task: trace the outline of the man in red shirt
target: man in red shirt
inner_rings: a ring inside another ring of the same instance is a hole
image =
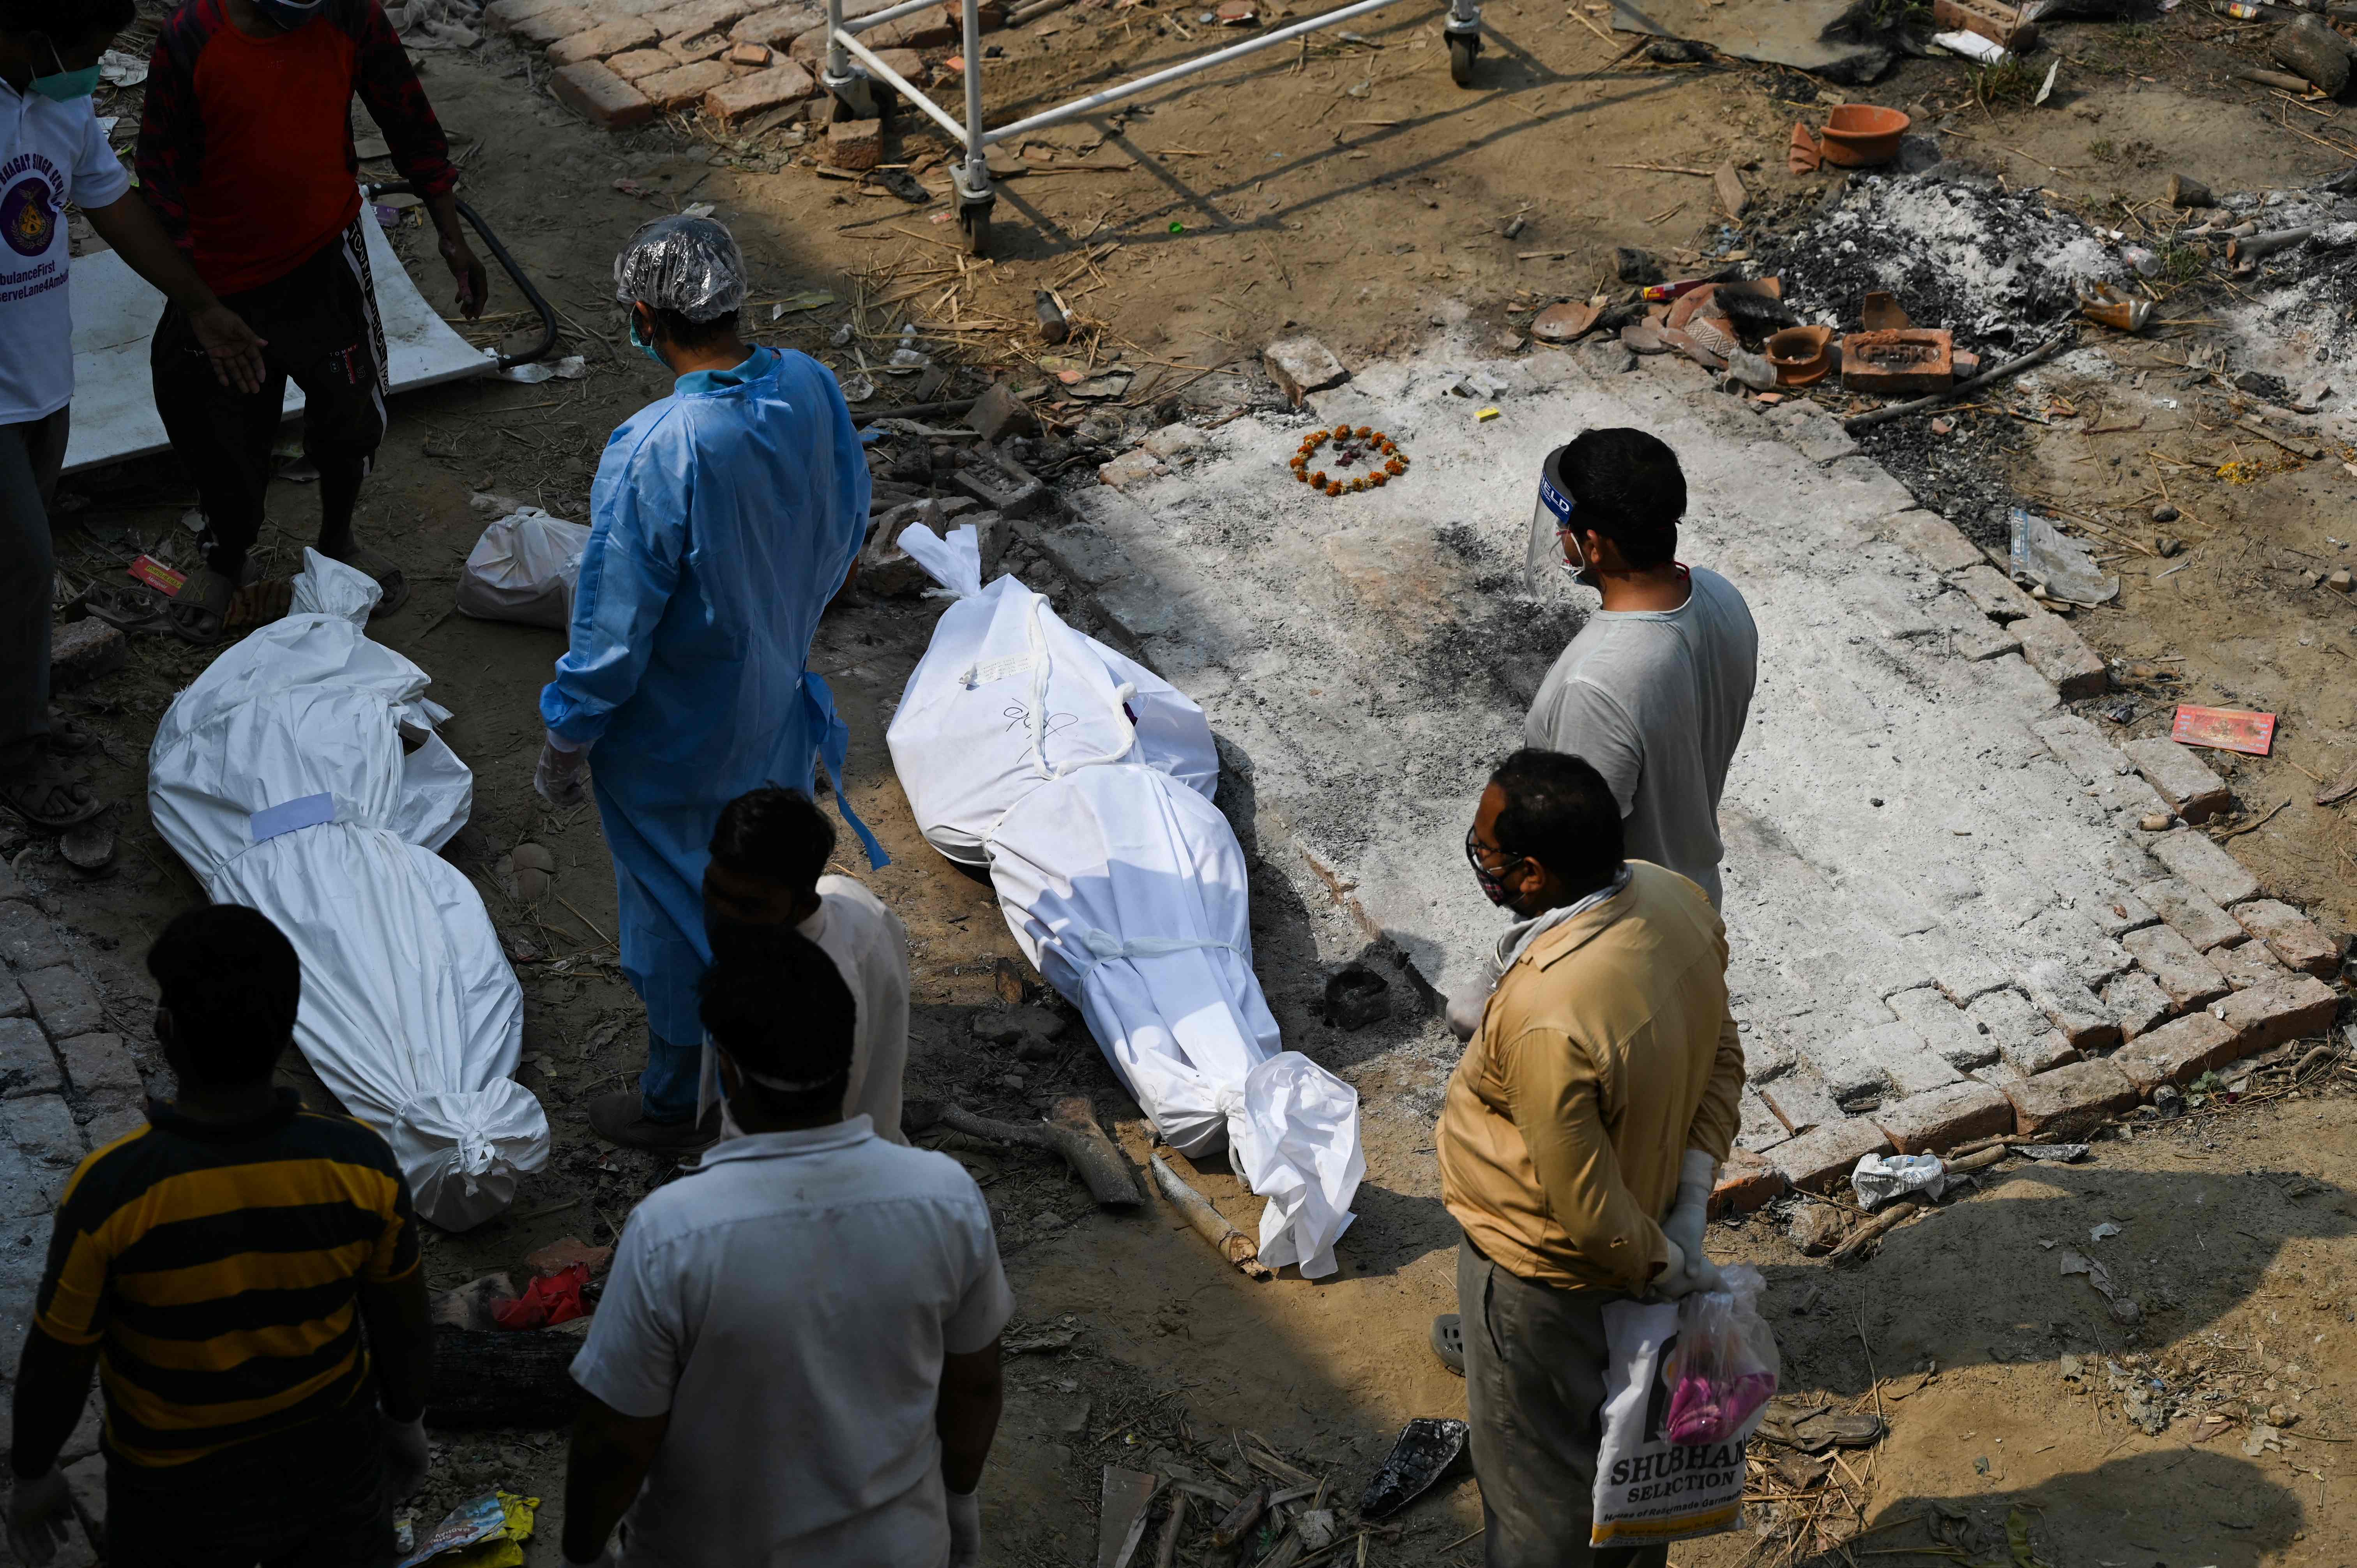
[[[142,192],[208,285],[264,339],[269,377],[253,394],[222,389],[180,310],[167,308],[153,338],[151,363],[156,401],[171,443],[194,478],[207,522],[199,545],[203,558],[172,606],[174,628],[195,642],[217,639],[234,591],[254,576],[246,559],[259,531],[286,380],[305,392],[305,454],[319,471],[321,552],[369,573],[384,589],[377,615],[398,609],[408,588],[396,564],[354,541],[351,523],[361,483],[385,428],[386,350],[371,282],[349,105],[356,91],[385,137],[396,166],[426,202],[466,317],[480,315],[488,281],[460,230],[445,136],[379,0],[188,0],[167,19],[151,58],[136,161]]]

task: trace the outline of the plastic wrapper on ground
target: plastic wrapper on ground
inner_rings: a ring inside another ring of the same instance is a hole
[[[287,616],[228,648],[173,702],[157,728],[149,760],[149,805],[158,830],[216,900],[255,908],[289,937],[302,961],[302,993],[295,1037],[307,1062],[347,1110],[385,1135],[408,1178],[419,1216],[447,1229],[464,1230],[501,1212],[512,1199],[518,1173],[539,1169],[549,1154],[549,1129],[541,1105],[511,1075],[521,1056],[522,991],[473,884],[435,852],[464,824],[471,803],[471,773],[435,730],[450,714],[425,698],[425,671],[363,633],[379,588],[366,575],[309,551]]]
[[[1236,1173],[1266,1202],[1258,1241],[1261,1262],[1316,1277],[1334,1271],[1333,1244],[1352,1219],[1349,1205],[1364,1171],[1354,1090],[1303,1055],[1285,1049],[1252,967],[1247,869],[1232,829],[1212,802],[1219,761],[1200,708],[1149,671],[1065,625],[1044,599],[1009,575],[983,586],[975,531],[969,525],[944,540],[920,526],[904,532],[899,545],[953,595],[887,732],[896,768],[921,832],[949,859],[988,869],[1011,931],[1044,977],[1080,1009],[1117,1073],[1167,1142],[1190,1156],[1227,1146]]]

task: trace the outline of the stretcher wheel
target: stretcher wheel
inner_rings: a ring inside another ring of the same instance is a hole
[[[1452,36],[1448,40],[1452,82],[1461,88],[1472,86],[1473,63],[1480,51],[1480,42],[1477,36]]]
[[[968,253],[980,258],[987,253],[990,231],[990,208],[986,205],[961,208],[958,223],[964,233]]]

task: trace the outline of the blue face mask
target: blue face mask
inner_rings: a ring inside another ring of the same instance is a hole
[[[671,368],[654,346],[640,335],[638,318],[634,312],[630,319],[629,331],[629,341],[668,373]]]
[[[57,102],[67,103],[91,96],[101,79],[101,70],[97,64],[77,70],[64,70],[62,59],[51,43],[53,59],[61,69],[56,73],[34,76],[29,84],[32,91]]]

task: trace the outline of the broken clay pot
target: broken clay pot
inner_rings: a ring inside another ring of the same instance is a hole
[[[1821,326],[1804,326],[1783,329],[1770,336],[1764,344],[1765,356],[1776,369],[1778,386],[1803,388],[1824,379],[1830,370],[1829,347],[1833,330]]]
[[[1840,105],[1830,113],[1821,138],[1824,161],[1847,167],[1870,166],[1889,162],[1897,154],[1900,139],[1911,123],[1908,115],[1899,111],[1868,104]]]
[[[1604,307],[1602,304],[1590,302],[1566,302],[1552,306],[1540,312],[1530,325],[1531,337],[1544,342],[1558,343],[1573,341],[1596,328]]]

